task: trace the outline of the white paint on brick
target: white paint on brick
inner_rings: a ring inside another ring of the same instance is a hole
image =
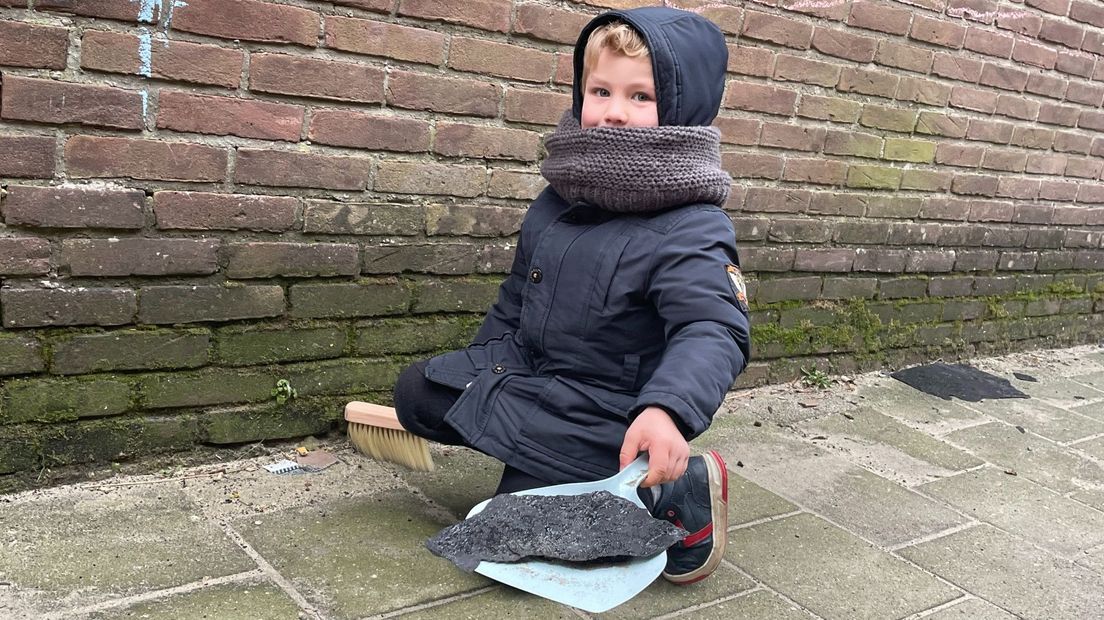
[[[140,28],[138,52],[140,63],[139,74],[146,77],[150,77],[152,68],[152,42],[151,35],[146,28]]]
[[[137,3],[139,6],[138,21],[148,23],[155,23],[154,10],[159,0],[128,0],[132,3]]]

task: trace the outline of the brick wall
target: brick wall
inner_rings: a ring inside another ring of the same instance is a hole
[[[542,138],[569,104],[571,45],[579,28],[603,7],[659,4],[640,0],[332,0],[0,0],[0,319],[0,489],[32,470],[192,446],[304,435],[334,428],[347,397],[383,400],[403,363],[466,342],[506,270],[525,205],[544,185],[537,171]],[[1104,6],[1089,0],[729,0],[685,0],[674,5],[699,9],[723,27],[730,42],[729,82],[720,119],[725,165],[736,181],[729,205],[752,286],[756,359],[741,384],[788,380],[810,365],[845,372],[1010,348],[1083,342],[1104,333]],[[279,379],[288,379],[298,396],[280,404],[271,392]]]

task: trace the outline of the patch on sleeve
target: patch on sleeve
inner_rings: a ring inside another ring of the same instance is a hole
[[[730,264],[726,266],[727,274],[734,294],[739,305],[745,312],[749,312],[749,307],[746,284],[743,276],[739,268],[734,265]]]

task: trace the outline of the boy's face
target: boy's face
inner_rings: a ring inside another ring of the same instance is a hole
[[[584,86],[581,122],[582,128],[603,127],[658,127],[658,114],[651,62],[647,57],[631,58],[602,48],[594,67],[590,70]]]

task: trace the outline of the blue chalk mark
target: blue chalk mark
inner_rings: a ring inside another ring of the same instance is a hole
[[[171,0],[168,5],[168,10],[165,21],[163,21],[162,28],[163,33],[167,34],[168,30],[171,29],[174,11],[177,8],[188,7],[187,3],[181,0]]]
[[[147,116],[148,106],[148,98],[149,94],[148,91],[143,90],[140,93],[142,101],[143,119]]]
[[[142,28],[139,35],[139,45],[138,50],[140,62],[139,74],[146,77],[150,77],[152,70],[152,40],[148,29]]]
[[[158,0],[128,0],[132,3],[139,3],[138,21],[148,23],[155,23],[154,15],[154,10],[158,3]]]

